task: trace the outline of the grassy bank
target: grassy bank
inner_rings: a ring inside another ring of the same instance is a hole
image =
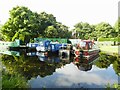
[[[111,53],[111,54],[114,53],[118,54],[118,46],[100,46],[100,49],[102,52]]]

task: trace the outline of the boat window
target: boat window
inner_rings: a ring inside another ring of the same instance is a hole
[[[52,45],[52,49],[54,49],[54,45]]]
[[[43,46],[43,42],[40,42],[40,45]]]
[[[83,47],[87,46],[86,45],[86,42],[80,42],[80,46]]]
[[[89,44],[89,49],[92,49],[92,43],[91,42],[87,43]]]
[[[92,48],[94,49],[98,48],[96,44],[93,44]]]

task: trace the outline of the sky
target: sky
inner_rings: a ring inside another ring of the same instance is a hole
[[[34,12],[36,12],[40,13],[44,11],[49,14],[53,14],[56,18],[58,22],[60,22],[65,25],[71,28],[73,28],[75,24],[79,23],[80,22],[88,22],[90,24],[97,24],[101,22],[106,22],[112,25],[113,26],[117,20],[118,16],[118,1],[120,0],[0,0],[0,24],[4,24],[8,19],[9,17],[9,9],[10,11],[13,7],[20,6],[25,6],[27,7]]]

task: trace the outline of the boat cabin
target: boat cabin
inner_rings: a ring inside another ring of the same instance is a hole
[[[94,42],[90,40],[83,40],[75,46],[77,47],[75,48],[80,49],[87,50],[92,49],[92,48],[94,44]]]

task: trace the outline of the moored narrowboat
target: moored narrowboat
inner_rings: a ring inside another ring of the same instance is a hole
[[[94,42],[90,40],[83,40],[77,44],[75,48],[74,46],[74,53],[76,57],[84,58],[88,60],[90,60],[90,59],[95,57],[99,55],[100,49],[96,46]]]

